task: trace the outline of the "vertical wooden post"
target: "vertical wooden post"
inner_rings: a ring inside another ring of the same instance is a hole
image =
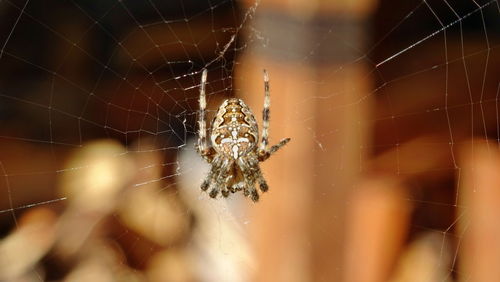
[[[285,137],[291,137],[291,142],[261,166],[270,187],[269,192],[263,195],[260,202],[252,207],[251,239],[254,244],[259,267],[254,281],[340,281],[342,270],[344,211],[347,193],[353,185],[361,168],[368,129],[365,122],[370,109],[369,99],[365,99],[371,85],[366,66],[362,60],[356,60],[362,56],[367,35],[366,17],[373,10],[376,0],[340,1],[289,1],[273,0],[260,3],[249,33],[253,34],[254,41],[241,59],[235,74],[237,94],[245,100],[260,118],[263,101],[263,86],[262,69],[266,68],[270,74],[271,108],[270,143],[275,143]],[[251,5],[255,2],[248,0],[247,4]]]

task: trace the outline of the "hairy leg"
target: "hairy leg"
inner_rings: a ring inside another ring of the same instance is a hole
[[[263,120],[262,137],[261,142],[259,145],[259,151],[263,151],[263,152],[267,150],[268,142],[269,127],[270,111],[270,98],[269,81],[269,77],[267,72],[264,68],[263,72],[264,74],[264,99],[263,112],[262,116]]]
[[[269,158],[272,154],[279,150],[279,149],[287,144],[291,139],[289,138],[283,138],[278,144],[271,146],[272,147],[268,150],[260,150],[258,153],[258,160],[262,162]]]
[[[237,193],[235,192],[242,191],[244,189],[245,185],[243,181],[241,181],[237,183],[232,185],[233,186],[229,187],[229,191],[232,193]]]
[[[204,191],[208,190],[208,189],[211,185],[212,187],[215,180],[216,182],[216,178],[220,169],[221,163],[221,159],[219,158],[215,158],[211,163],[211,168],[209,172],[206,177],[202,183],[200,188]]]
[[[251,155],[253,156],[249,156],[248,160],[248,164],[249,166],[252,170],[252,175],[254,175],[255,181],[258,182],[260,190],[263,192],[265,192],[269,190],[268,184],[263,176],[262,172],[259,166],[259,162],[258,157]]]
[[[198,142],[196,146],[197,151],[207,162],[211,162],[213,158],[215,152],[213,148],[208,144],[207,137],[208,131],[206,123],[206,90],[205,90],[207,75],[207,71],[208,70],[204,69],[202,75],[200,87],[199,108],[200,110],[198,124]]]
[[[256,180],[253,173],[254,169],[250,163],[249,162],[242,159],[239,159],[239,166],[243,174],[245,187],[244,185],[244,195],[249,197],[255,202],[259,201],[259,195],[256,189],[255,188],[255,182]]]
[[[259,187],[262,192],[267,192],[269,189],[269,187],[264,177],[263,176],[261,171],[259,167],[257,167],[257,182],[259,183]]]
[[[220,174],[218,176],[216,180],[216,184],[221,192],[223,197],[227,197],[229,195],[228,184],[229,181],[231,177],[230,172],[229,174],[232,165],[232,161],[225,159],[222,163],[220,170]]]

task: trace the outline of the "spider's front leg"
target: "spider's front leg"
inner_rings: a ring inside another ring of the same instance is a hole
[[[269,76],[266,70],[264,70],[264,89],[265,95],[264,99],[263,114],[262,116],[263,120],[262,137],[261,141],[259,145],[258,154],[258,160],[263,161],[270,157],[271,155],[282,147],[286,145],[290,140],[290,138],[285,138],[281,140],[278,144],[274,145],[269,149],[267,149],[269,142],[268,138],[269,134],[270,107],[270,93],[269,80]]]
[[[262,162],[269,158],[272,154],[279,150],[279,149],[287,144],[291,139],[289,138],[283,138],[278,144],[271,146],[271,147],[268,151],[267,149],[259,150],[258,155],[258,160]]]
[[[212,161],[215,154],[215,150],[208,144],[207,137],[207,133],[208,131],[206,123],[206,105],[207,107],[206,98],[206,87],[207,71],[208,70],[204,69],[201,78],[199,104],[200,112],[199,116],[198,125],[199,129],[198,134],[198,142],[195,147],[196,151],[209,163]]]

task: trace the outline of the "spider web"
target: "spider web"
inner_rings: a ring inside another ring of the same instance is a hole
[[[466,215],[466,206],[460,204],[462,167],[458,150],[467,146],[473,158],[479,156],[468,142],[474,137],[487,139],[490,147],[499,147],[500,129],[498,109],[500,82],[498,78],[500,11],[498,0],[468,1],[407,1],[394,8],[389,1],[382,1],[373,18],[374,30],[361,39],[365,44],[361,47],[335,22],[322,23],[303,50],[279,44],[272,36],[277,34],[263,28],[254,18],[263,13],[260,1],[243,4],[232,0],[188,1],[77,1],[41,3],[23,0],[0,0],[0,85],[1,145],[0,226],[5,237],[22,224],[23,215],[39,209],[55,210],[62,215],[67,206],[78,205],[79,195],[71,179],[90,177],[89,185],[99,187],[113,181],[90,173],[95,160],[111,156],[112,178],[120,178],[116,185],[134,191],[152,191],[152,195],[173,197],[172,212],[182,221],[198,223],[198,233],[185,232],[168,242],[141,234],[143,230],[128,212],[147,215],[153,205],[148,201],[133,212],[122,206],[139,201],[140,194],[116,204],[108,211],[99,206],[99,200],[111,201],[117,194],[80,197],[88,205],[95,200],[95,208],[116,226],[113,234],[127,252],[147,250],[129,263],[138,269],[145,266],[160,245],[188,249],[199,256],[195,273],[209,282],[222,277],[228,281],[242,281],[255,267],[245,230],[254,223],[247,213],[246,203],[241,194],[226,202],[211,201],[198,187],[208,167],[194,152],[200,76],[203,69],[209,69],[207,92],[210,116],[224,98],[242,94],[236,81],[247,81],[246,73],[237,70],[245,65],[241,57],[256,55],[264,49],[284,62],[294,60],[300,66],[315,64],[321,51],[337,44],[352,53],[320,79],[298,81],[300,86],[321,85],[339,77],[352,65],[363,64],[367,70],[363,78],[373,82],[373,88],[361,96],[331,107],[330,114],[342,108],[373,102],[375,106],[369,118],[363,122],[372,128],[368,143],[357,148],[359,155],[367,153],[371,156],[361,160],[359,172],[369,171],[375,162],[389,176],[407,179],[410,187],[406,202],[413,207],[408,242],[415,240],[422,234],[438,234],[439,263],[448,266],[443,281],[460,277],[459,254],[464,230],[457,230],[458,219]],[[281,122],[310,131],[308,138],[316,145],[310,151],[333,152],[325,140],[337,135],[340,128],[310,129],[310,119],[328,119],[329,115],[305,116],[301,108],[312,101],[332,101],[344,93],[308,93],[293,106],[297,114]],[[295,21],[294,26],[304,27],[309,23],[305,19]],[[179,223],[171,228],[187,230],[189,224]],[[115,143],[96,143],[103,139],[113,139]],[[36,269],[38,279],[43,280],[43,271]],[[275,97],[271,111],[281,103]],[[320,161],[317,168],[327,165],[326,161]],[[100,145],[111,149],[101,152]],[[234,270],[224,274],[229,265]],[[360,90],[353,84],[351,92]],[[333,179],[324,186],[336,183]],[[261,85],[263,80],[252,82]]]

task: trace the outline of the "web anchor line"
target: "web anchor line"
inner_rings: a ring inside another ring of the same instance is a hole
[[[25,209],[41,205],[44,205],[53,203],[61,201],[67,200],[67,197],[63,197],[57,199],[49,200],[41,202],[34,203],[21,206],[3,210],[0,210],[0,214]]]
[[[419,45],[429,39],[453,26],[474,14],[479,11],[482,10],[491,4],[495,2],[498,2],[498,0],[492,0],[468,13],[462,17],[446,25],[434,32],[421,39],[407,47],[396,53],[387,58],[381,62],[378,63],[374,66],[377,68],[382,65],[388,62],[393,60],[393,59],[406,52],[414,47]]]

